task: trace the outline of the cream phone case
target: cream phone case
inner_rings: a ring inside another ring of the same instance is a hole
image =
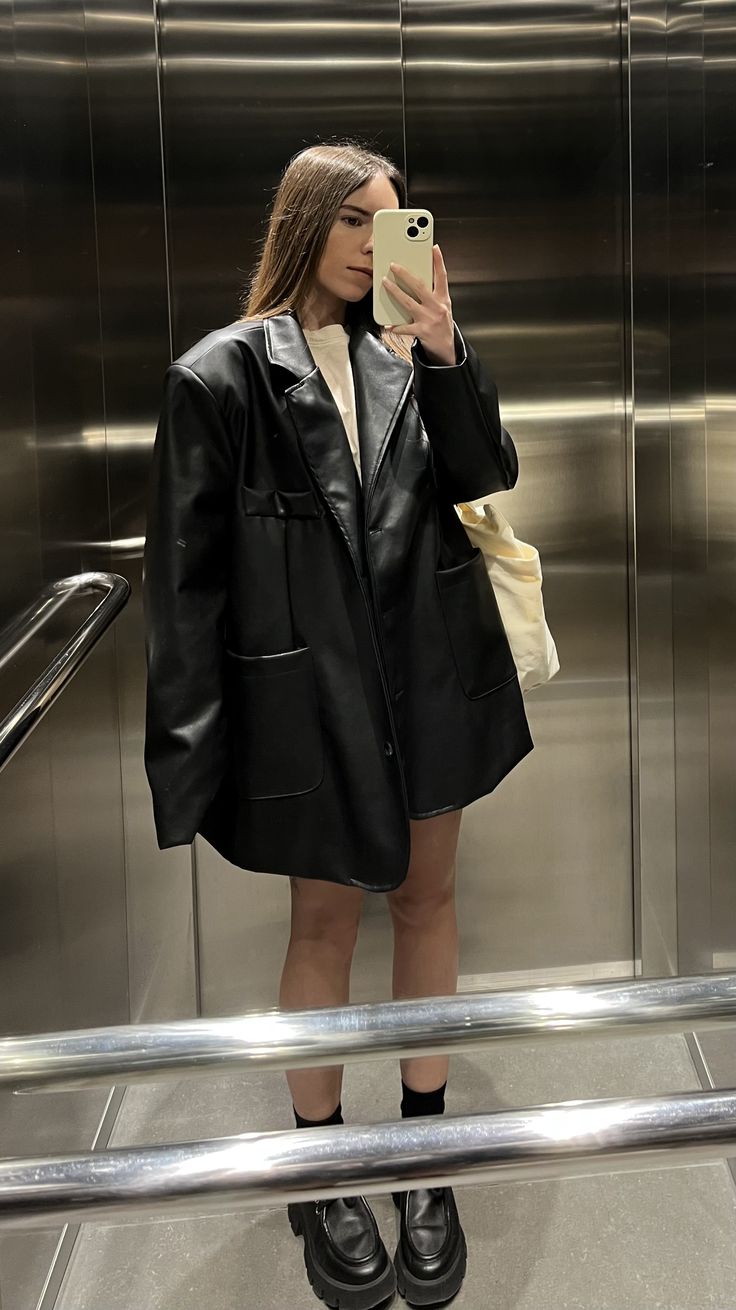
[[[413,322],[413,314],[396,300],[382,283],[382,277],[388,276],[411,295],[411,291],[390,268],[390,262],[399,263],[420,279],[431,289],[433,284],[433,262],[434,226],[432,213],[426,209],[414,207],[403,209],[380,209],[375,212],[373,222],[373,315],[376,322],[384,326]]]

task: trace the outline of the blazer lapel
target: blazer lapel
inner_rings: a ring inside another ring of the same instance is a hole
[[[263,319],[268,360],[293,373],[297,379],[285,392],[285,398],[307,460],[327,504],[336,519],[349,548],[357,573],[365,573],[365,514],[379,467],[389,443],[395,416],[412,382],[412,365],[387,350],[363,325],[354,325],[350,331],[349,351],[354,381],[362,479],[362,494],[342,418],[329,388],[314,362],[295,312],[290,311]]]

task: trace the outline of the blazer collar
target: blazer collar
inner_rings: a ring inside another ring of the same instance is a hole
[[[362,480],[362,494],[342,419],[331,392],[316,365],[294,310],[263,319],[268,360],[292,373],[296,380],[284,393],[306,459],[328,505],[337,520],[351,552],[358,573],[363,574],[365,557],[364,541],[373,488],[394,427],[394,421],[412,384],[413,368],[408,362],[393,354],[362,323],[350,329],[349,354],[353,372]]]

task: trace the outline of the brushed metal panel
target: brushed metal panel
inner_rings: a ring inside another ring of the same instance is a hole
[[[104,442],[90,436],[102,428],[102,386],[93,195],[90,156],[83,13],[78,6],[16,6],[16,50],[19,57],[18,110],[23,126],[21,141],[28,255],[31,351],[34,385],[34,450],[37,470],[43,581],[84,569],[110,568],[107,478]],[[59,942],[64,978],[61,995],[49,995],[49,1004],[62,1008],[70,1025],[94,1012],[122,1019],[127,1015],[127,977],[122,870],[122,839],[113,629],[96,647],[81,672],[48,716],[49,769],[52,790],[57,914],[64,927]],[[49,651],[79,622],[82,601],[58,614],[45,633]],[[92,985],[79,954],[82,943],[95,956],[99,975]]]
[[[705,6],[704,59],[705,117],[703,173],[705,186],[705,335],[707,390],[705,401],[708,482],[709,676],[711,882],[714,966],[736,967],[736,880],[733,873],[736,848],[736,678],[736,533],[733,526],[736,501],[736,460],[734,456],[734,426],[736,419],[736,380],[733,368],[736,357],[736,273],[732,254],[736,245],[736,123],[733,110],[733,88],[736,65],[736,3]]]
[[[83,14],[80,3],[54,4],[20,0],[4,16],[14,21],[3,29],[15,62],[3,86],[15,101],[4,190],[14,206],[11,294],[3,303],[4,348],[14,369],[2,418],[9,426],[2,493],[10,508],[0,524],[0,573],[13,581],[2,597],[2,622],[31,599],[42,583],[80,570],[110,567],[106,456],[104,440],[97,269]],[[0,778],[0,892],[4,909],[0,1023],[5,1032],[24,1032],[126,1020],[128,1012],[119,749],[113,630],[98,644],[80,672]],[[0,1100],[0,1136],[4,1153],[90,1147],[107,1099],[102,1090],[90,1097]],[[3,1310],[36,1305],[56,1239],[52,1233],[37,1243],[25,1237],[3,1239],[1,1273]],[[23,648],[0,688],[6,708],[78,625],[89,604],[66,607],[29,648]]]
[[[704,6],[704,99],[703,170],[705,220],[704,263],[706,396],[708,660],[708,686],[710,865],[710,903],[714,968],[736,968],[736,880],[734,874],[736,843],[736,750],[736,535],[734,531],[734,506],[736,502],[736,464],[733,439],[736,398],[734,363],[736,356],[735,276],[733,254],[736,237],[736,124],[733,111],[733,81],[736,64],[736,3]],[[698,1034],[714,1087],[736,1086],[736,1029]]]
[[[110,501],[109,549],[114,568],[131,582],[131,598],[116,626],[115,669],[120,719],[120,766],[124,806],[126,886],[131,1021],[183,1017],[196,1013],[192,927],[192,867],[189,847],[160,852],[155,837],[150,793],[143,765],[145,678],[141,578],[148,474],[165,369],[171,358],[165,211],[165,181],[162,171],[156,23],[150,0],[135,0],[114,11],[98,0],[85,4],[86,43],[105,395],[104,430]]]
[[[672,545],[669,398],[670,376],[668,308],[669,270],[666,241],[667,187],[667,127],[666,0],[631,0],[629,30],[629,73],[631,161],[630,287],[633,319],[631,345],[635,447],[634,505],[636,536],[636,572],[632,580],[635,606],[635,685],[638,713],[638,787],[642,973],[660,975],[677,972],[677,935],[674,712],[672,628]]]
[[[619,3],[484,3],[480,0],[403,0],[406,127],[410,195],[433,210],[448,272],[455,313],[498,382],[502,415],[518,446],[521,471],[517,489],[498,498],[519,535],[538,544],[545,576],[545,605],[563,666],[554,683],[526,697],[536,749],[493,794],[469,808],[463,822],[459,902],[464,974],[589,965],[591,973],[613,960],[633,971],[631,771],[629,717],[627,451],[624,406],[623,190],[626,154],[622,131]]]
[[[364,6],[355,25],[347,5],[214,6],[174,0],[160,5],[175,350],[234,316],[235,269],[245,272],[281,167],[299,146],[342,130],[381,140],[401,163],[404,132],[410,193],[435,209],[457,315],[499,382],[503,414],[520,448],[523,477],[503,502],[518,532],[540,545],[545,577],[545,599],[564,668],[555,683],[528,698],[537,749],[495,794],[469,808],[461,838],[460,916],[465,978],[547,968],[620,974],[634,971],[628,568],[630,549],[624,349],[624,229],[626,144],[623,133],[619,3],[518,5],[405,0],[399,32],[395,5]],[[205,843],[197,843],[202,1012],[231,1012],[273,997],[288,933],[288,887],[227,866]],[[362,1000],[387,994],[390,944],[388,915],[379,898],[366,898],[352,989]],[[404,116],[402,120],[400,58],[404,67]],[[289,119],[299,106],[298,130]]]
[[[0,353],[3,404],[0,414],[0,625],[9,621],[41,587],[40,530],[33,427],[33,381],[30,332],[27,309],[27,253],[24,238],[23,177],[16,98],[13,4],[5,0],[0,6],[0,59],[4,72],[0,85],[3,122],[13,127],[0,134],[0,162],[3,191],[3,221],[0,225],[0,259],[4,292],[0,303],[3,349]],[[52,810],[47,744],[38,732],[0,778],[0,829],[3,834],[0,867],[0,996],[2,1032],[23,1021],[27,996],[35,994],[38,959],[35,942],[46,943],[44,964],[52,990],[58,978],[57,925],[55,909]],[[53,1233],[4,1235],[0,1240],[0,1304],[7,1310],[25,1310],[35,1289],[41,1286],[58,1238]],[[44,662],[44,643],[34,640],[23,661],[17,660],[0,675],[0,713],[15,703],[27,686],[29,661],[38,673]],[[7,1095],[0,1097],[0,1150],[9,1155],[11,1140],[30,1140],[28,1104],[25,1108],[20,1132],[14,1131],[20,1100]],[[60,1107],[50,1107],[38,1116],[44,1128],[56,1122]]]
[[[269,199],[290,156],[311,141],[352,133],[367,137],[403,165],[401,38],[396,0],[367,0],[357,11],[344,0],[340,2],[205,4],[200,0],[164,0],[159,4],[162,93],[175,353],[238,314],[237,299],[260,237]],[[238,870],[221,859],[207,843],[196,840],[202,1013],[227,1013],[248,1006],[273,1003],[288,935],[289,881]],[[385,976],[385,946],[378,971]]]
[[[704,234],[703,101],[703,4],[668,7],[667,28],[668,98],[668,227],[670,270],[669,292],[673,614],[678,937],[678,972],[696,974],[712,966],[709,858],[708,705],[708,553],[705,414],[704,288],[703,265]]]
[[[404,164],[401,110],[401,50],[397,0],[363,0],[358,8],[344,0],[220,0],[157,0],[160,23],[160,53],[163,65],[162,93],[175,354],[238,314],[238,296],[254,257],[269,201],[290,156],[311,142],[356,133]]]

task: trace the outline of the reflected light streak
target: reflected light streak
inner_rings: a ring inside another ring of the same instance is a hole
[[[501,401],[502,421],[506,427],[517,422],[525,423],[554,424],[564,422],[590,422],[622,418],[631,409],[623,397],[583,398],[563,397],[537,401]],[[730,393],[712,393],[695,398],[690,403],[634,404],[635,424],[641,427],[666,425],[671,422],[682,422],[703,416],[736,415],[736,392]],[[133,427],[83,428],[78,437],[53,438],[29,443],[61,449],[92,448],[110,446],[114,448],[153,447],[155,436],[155,423]]]
[[[583,1016],[592,1012],[599,1013],[601,1008],[601,1000],[599,996],[586,995],[575,988],[558,988],[551,990],[544,989],[541,993],[535,993],[530,999],[530,1005],[534,1010],[547,1016],[559,1015],[561,1009],[564,1009],[567,1019],[578,1016]]]
[[[398,53],[389,57],[369,57],[351,58],[344,56],[305,58],[267,58],[210,54],[202,55],[169,55],[166,60],[170,68],[183,71],[216,68],[226,70],[258,70],[279,72],[329,68],[334,72],[362,69],[394,69],[401,60]],[[560,58],[535,59],[529,58],[520,59],[454,60],[445,58],[437,60],[419,60],[411,58],[405,61],[409,72],[419,68],[434,71],[520,73],[529,72],[620,71],[620,62],[612,57],[584,58],[567,55]]]
[[[217,34],[230,37],[235,36],[296,37],[301,39],[310,35],[345,35],[351,37],[367,34],[379,34],[395,37],[396,22],[355,20],[346,14],[345,19],[328,21],[231,20],[213,19],[202,20],[180,18],[167,21],[167,32],[179,35],[190,33],[209,38]],[[568,44],[575,38],[591,39],[618,33],[618,22],[592,19],[588,24],[581,24],[549,21],[520,23],[491,21],[483,23],[424,23],[411,20],[406,29],[411,36],[434,37],[447,41],[448,37],[476,41],[480,39],[519,38],[527,42],[541,38],[558,38]]]
[[[625,1122],[636,1117],[636,1111],[628,1111],[619,1101],[613,1106],[593,1106],[576,1112],[567,1107],[573,1106],[576,1102],[568,1102],[565,1107],[546,1112],[538,1129],[539,1134],[552,1142],[568,1142],[579,1147],[580,1142],[575,1140],[588,1136],[598,1140],[605,1136],[615,1124],[617,1129]]]

